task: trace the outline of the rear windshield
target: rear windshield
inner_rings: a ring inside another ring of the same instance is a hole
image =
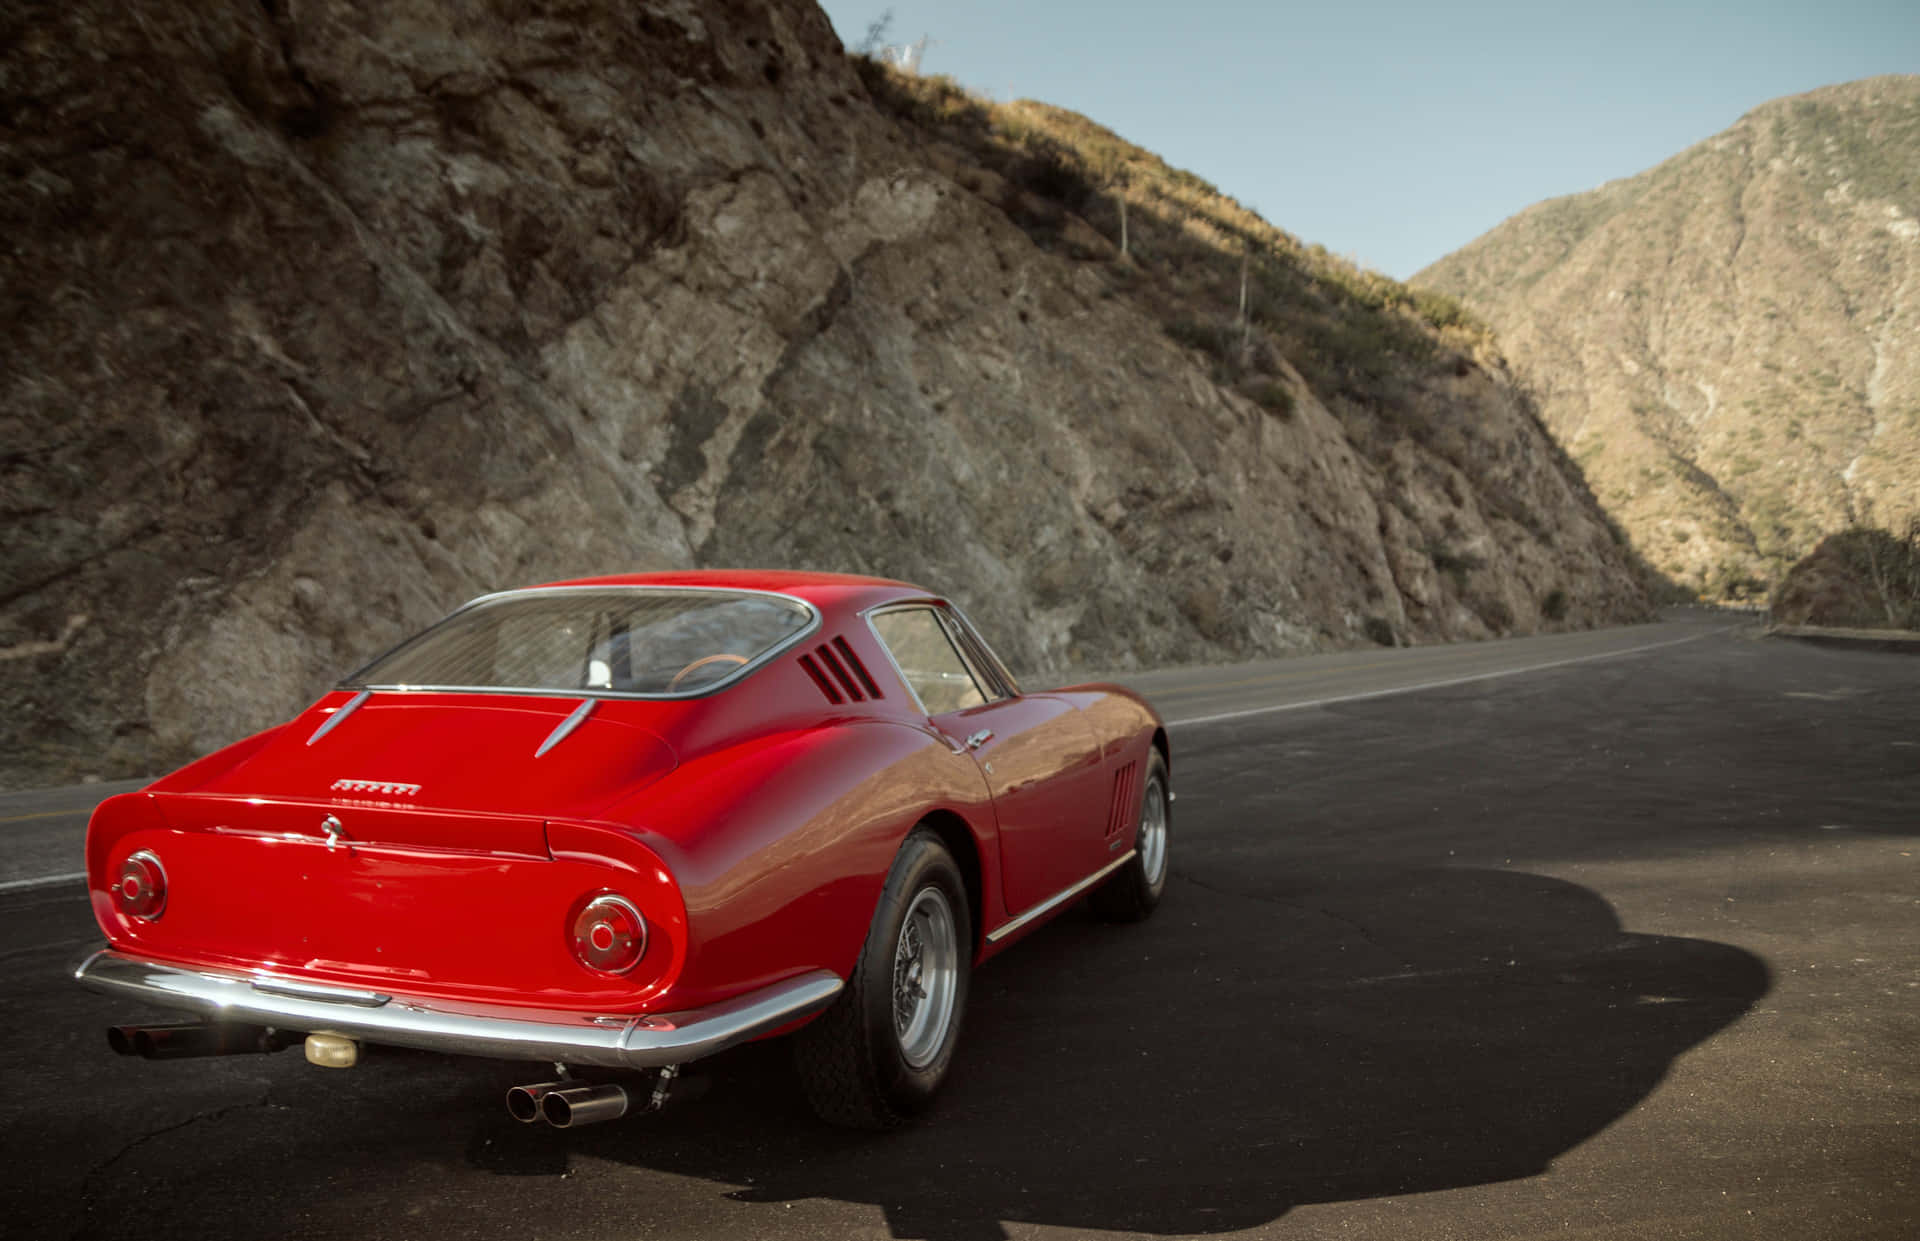
[[[778,649],[810,626],[814,615],[805,604],[787,597],[729,591],[642,587],[588,588],[514,592],[471,605],[396,648],[343,683],[352,688],[444,688],[593,694],[686,695],[712,690]]]

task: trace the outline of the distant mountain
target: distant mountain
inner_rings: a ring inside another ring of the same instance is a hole
[[[1896,525],[1920,510],[1920,75],[1868,79],[1766,103],[1724,132],[1633,178],[1534,206],[1415,276],[1414,282],[1459,296],[1493,323],[1519,376],[1536,390],[1548,427],[1583,467],[1597,494],[1651,562],[1688,587],[1722,593],[1772,582],[1850,514]]]

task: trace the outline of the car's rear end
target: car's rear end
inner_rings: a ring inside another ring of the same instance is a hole
[[[115,1046],[154,1057],[278,1048],[303,1039],[316,1063],[351,1064],[362,1042],[612,1069],[672,1066],[805,1018],[830,1001],[841,982],[819,970],[688,1009],[673,1002],[690,947],[687,908],[668,861],[637,830],[597,817],[668,775],[677,763],[671,747],[646,725],[654,715],[689,710],[700,683],[654,692],[621,688],[671,662],[660,683],[701,660],[695,682],[742,672],[810,617],[799,613],[750,634],[745,652],[715,631],[712,601],[636,610],[581,591],[529,619],[525,608],[484,624],[456,625],[437,651],[405,647],[292,723],[99,807],[88,830],[88,872],[93,908],[109,944],[79,968],[81,982],[191,1015],[184,1026],[121,1028]],[[675,645],[646,625],[663,617],[690,638]]]

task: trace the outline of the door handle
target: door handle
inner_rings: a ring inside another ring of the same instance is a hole
[[[982,729],[968,737],[965,743],[967,750],[975,750],[994,737],[992,729]]]

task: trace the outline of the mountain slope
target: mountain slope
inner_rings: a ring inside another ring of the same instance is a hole
[[[759,564],[886,573],[953,591],[1024,675],[1462,637],[1638,618],[1646,599],[1622,548],[1522,396],[1461,328],[1443,332],[1362,273],[1267,264],[1261,319],[1287,347],[1225,348],[1218,271],[1230,243],[1200,191],[1140,225],[1142,246],[1190,261],[1191,289],[1122,259],[1085,214],[957,163],[872,94],[818,9],[803,0],[727,0],[701,4],[364,2],[312,5],[81,0],[0,10],[0,517],[0,778],[18,782],[151,771],[281,719],[370,655],[476,593],[566,576],[692,565]],[[1041,160],[1020,175],[1058,190]]]
[[[1827,532],[1847,526],[1849,511],[1893,521],[1920,510],[1920,76],[1895,76],[1832,87],[1762,105],[1729,129],[1639,176],[1531,207],[1414,278],[1464,299],[1493,323],[1518,372],[1539,394],[1543,416],[1649,561],[1687,584],[1715,592],[1774,580]]]

